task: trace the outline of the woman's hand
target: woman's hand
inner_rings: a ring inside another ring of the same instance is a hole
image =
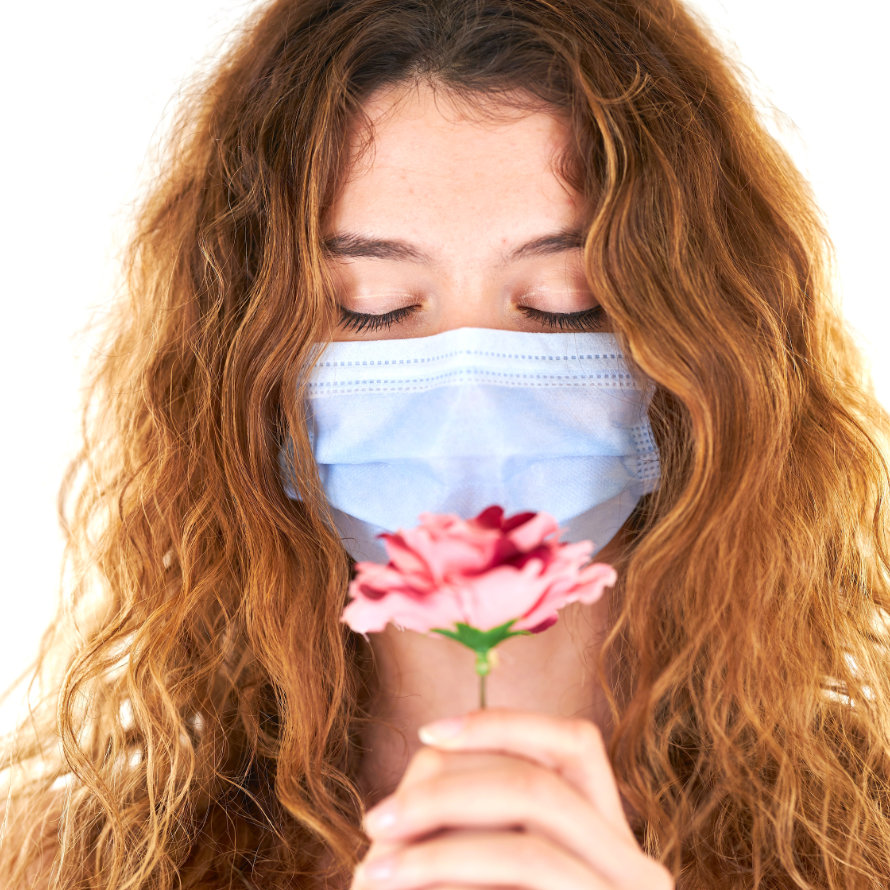
[[[627,821],[599,728],[589,720],[561,718],[503,708],[470,711],[460,735],[421,748],[411,761],[395,793],[367,813],[364,827],[373,840],[367,856],[356,871],[351,890],[382,888],[389,890],[479,890],[495,888],[522,888],[526,890],[672,890],[674,883],[668,869],[642,852]],[[373,865],[391,862],[389,875],[373,881]],[[394,805],[396,820],[385,827],[378,818]]]

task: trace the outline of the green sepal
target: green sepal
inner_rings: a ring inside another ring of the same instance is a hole
[[[513,619],[497,627],[484,631],[460,622],[456,623],[457,631],[443,628],[435,628],[431,631],[451,638],[473,650],[477,653],[477,673],[483,673],[480,669],[483,665],[487,666],[487,655],[492,648],[510,637],[524,635],[532,635],[530,630],[510,631],[510,627],[517,619]]]

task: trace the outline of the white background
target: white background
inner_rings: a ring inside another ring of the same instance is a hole
[[[251,0],[155,0],[150,4],[102,0],[16,4],[4,13],[4,45],[0,60],[4,97],[2,144],[4,310],[1,353],[3,425],[0,489],[2,493],[2,620],[0,624],[0,686],[5,687],[29,661],[55,602],[61,547],[54,501],[64,467],[77,448],[81,373],[90,342],[75,335],[111,297],[116,265],[132,202],[150,168],[149,149],[169,118],[179,83],[218,47],[231,27],[257,4]],[[888,252],[887,75],[883,63],[888,22],[886,7],[871,0],[851,0],[843,6],[759,0],[695,0],[754,79],[759,105],[812,183],[837,247],[845,311],[871,361],[880,398],[890,406],[890,352],[885,345],[890,291],[883,269]],[[20,695],[0,710],[0,726],[22,707]],[[778,106],[778,119],[766,106]]]

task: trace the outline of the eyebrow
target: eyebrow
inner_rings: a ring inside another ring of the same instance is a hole
[[[324,238],[323,249],[326,256],[333,258],[370,258],[413,262],[426,265],[436,265],[436,259],[415,245],[403,240],[366,237],[354,232],[343,232]],[[502,254],[499,264],[504,265],[533,256],[544,256],[584,247],[584,232],[578,228],[569,228],[535,238],[516,247],[508,253]]]

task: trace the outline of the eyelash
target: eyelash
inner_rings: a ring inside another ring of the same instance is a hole
[[[529,307],[517,307],[528,317],[551,327],[558,327],[563,330],[583,330],[600,325],[605,319],[605,311],[601,305],[593,308],[574,313],[549,313]],[[341,306],[341,322],[346,329],[358,332],[365,330],[377,330],[383,327],[388,328],[412,314],[418,306],[408,306],[379,315],[356,313]]]

